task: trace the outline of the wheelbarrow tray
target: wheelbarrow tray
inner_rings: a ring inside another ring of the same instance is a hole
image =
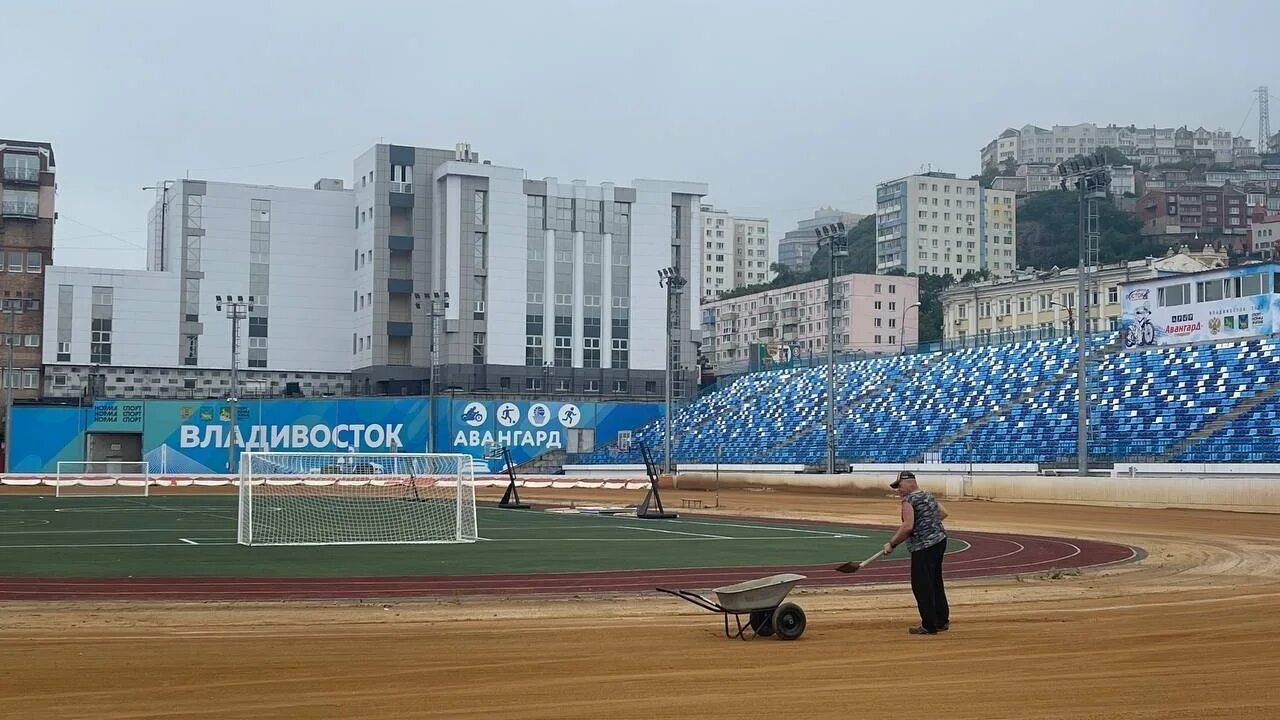
[[[783,573],[746,581],[714,589],[719,604],[725,611],[733,613],[748,613],[754,611],[771,610],[780,605],[798,581],[806,579],[806,576],[792,573]]]

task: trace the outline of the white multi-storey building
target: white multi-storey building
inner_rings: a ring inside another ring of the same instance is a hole
[[[683,372],[696,366],[701,278],[695,256],[705,184],[638,180],[629,187],[525,179],[524,170],[482,164],[465,144],[450,151],[379,144],[355,160],[352,190],[338,180],[321,180],[312,190],[184,180],[167,183],[152,213],[147,271],[51,267],[47,276],[46,336],[47,394],[71,396],[81,392],[92,373],[96,388],[117,396],[217,396],[230,384],[232,322],[217,307],[222,297],[253,299],[240,326],[239,363],[247,388],[276,393],[418,394],[429,392],[433,365],[438,390],[510,392],[523,390],[661,396],[666,365],[667,294],[658,284],[658,270],[674,266],[688,281],[672,314],[672,357],[678,395],[684,390]]]
[[[91,373],[106,391],[122,395],[175,396],[217,394],[228,388],[233,324],[219,298],[245,298],[245,317],[239,323],[240,366],[248,386],[316,393],[343,392],[351,366],[346,347],[350,329],[342,289],[350,286],[352,251],[352,194],[337,180],[320,181],[314,190],[191,180],[167,182],[150,219],[147,271],[51,266],[46,273],[45,335],[55,341],[44,344],[45,395],[76,395],[86,388]]]
[[[1130,158],[1149,166],[1199,158],[1218,163],[1229,163],[1236,156],[1253,152],[1252,141],[1223,129],[1214,130],[1179,128],[1164,128],[1108,125],[1100,126],[1093,123],[1082,123],[1074,125],[1055,125],[1048,129],[1028,124],[1018,129],[1008,128],[980,149],[980,166],[984,168],[1011,160],[1021,163],[1059,163],[1080,155],[1087,155],[1102,147],[1115,148]]]
[[[977,180],[958,179],[954,174],[933,172],[882,183],[877,186],[877,273],[883,273],[898,268],[910,273],[950,274],[959,278],[969,271],[989,270],[994,275],[1010,274],[1017,266],[1015,191],[983,189]]]
[[[704,203],[701,207],[702,233],[700,255],[703,298],[713,298],[736,288],[765,282],[770,276],[769,225],[767,218],[733,217],[726,211]]]

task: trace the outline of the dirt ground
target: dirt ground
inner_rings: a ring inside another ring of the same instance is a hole
[[[950,503],[950,527],[1093,538],[1138,544],[1149,552],[1144,561],[1097,571],[950,583],[953,629],[932,638],[905,634],[916,617],[908,588],[887,586],[792,593],[809,615],[809,628],[798,642],[725,640],[717,616],[665,596],[545,599],[455,599],[439,602],[336,604],[0,604],[0,719],[350,718],[761,718],[1138,719],[1280,718],[1280,515],[967,502]],[[721,494],[721,512],[889,523],[896,508],[892,500],[733,490]],[[631,494],[527,491],[527,497],[633,504]]]

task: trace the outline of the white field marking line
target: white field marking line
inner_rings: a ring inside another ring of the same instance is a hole
[[[188,547],[187,543],[173,542],[171,543],[114,543],[92,544],[22,544],[18,545],[0,544],[0,549],[29,549],[48,548],[71,549],[114,547]],[[201,543],[205,545],[217,544],[222,545],[236,544],[233,541],[223,543]]]
[[[0,531],[0,535],[63,534],[95,534],[128,533],[167,532],[173,533],[189,531],[194,528],[132,528],[130,529],[107,529],[103,530],[83,529],[45,530],[15,531]]]
[[[791,542],[818,541],[838,539],[824,536],[799,537],[793,536],[773,536],[739,537],[699,535],[694,535],[690,537],[667,538],[635,537],[626,538],[612,537],[595,538],[587,537],[557,538],[525,538],[521,537],[501,538],[485,538],[492,542],[580,542],[584,541],[597,542],[657,542],[680,541],[733,541],[748,542],[752,541]],[[675,532],[652,529],[645,529],[651,532]]]
[[[174,511],[166,507],[154,506],[156,507],[143,506],[126,508],[118,507],[58,508],[14,508],[0,509],[0,514],[11,513],[43,513],[54,512],[77,513],[110,513],[123,512],[136,513],[140,511],[155,509],[169,511]],[[214,511],[227,512],[228,508],[224,506],[215,506],[203,507],[198,506],[177,511],[197,512]]]
[[[833,531],[807,528],[788,527],[757,524],[739,524],[723,522],[717,522],[682,520],[673,519],[664,521],[667,522],[681,524],[701,525],[719,527],[727,527],[770,530],[787,532],[804,533],[816,535],[828,535],[841,538],[864,538],[869,537],[864,535],[841,533]]]
[[[197,545],[197,547],[200,543],[194,541],[186,538],[178,538],[181,542],[186,543],[192,545]]]
[[[631,526],[622,526],[623,528],[637,530],[644,532],[653,532],[670,534],[708,539],[721,539],[723,540],[740,539],[727,536],[708,534],[710,533],[697,533],[672,530],[665,530],[653,527]]]

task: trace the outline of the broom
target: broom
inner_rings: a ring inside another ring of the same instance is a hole
[[[864,566],[880,558],[884,553],[884,549],[882,548],[866,560],[859,562],[846,562],[838,566],[836,570],[843,573],[855,573]]]

